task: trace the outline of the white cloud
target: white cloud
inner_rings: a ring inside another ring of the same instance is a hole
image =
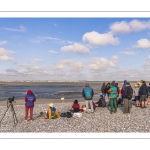
[[[131,31],[130,27],[128,23],[124,21],[120,21],[122,22],[117,22],[113,23],[110,27],[110,29],[113,34],[118,33],[129,33]]]
[[[13,51],[3,49],[5,48],[0,48],[0,60],[10,61],[13,60],[13,57],[10,56],[16,53]]]
[[[0,48],[0,56],[3,55],[11,55],[16,53],[13,51],[3,49],[5,48]]]
[[[111,61],[108,60],[104,58],[95,58],[91,60],[89,65],[88,68],[93,71],[103,71],[109,69],[107,68],[112,68],[116,67],[116,64]],[[117,58],[116,56],[115,60]]]
[[[42,62],[42,60],[38,58],[34,58],[31,62],[32,64],[33,62],[33,64],[38,62]]]
[[[42,68],[38,66],[31,66],[26,69],[28,69],[32,71],[33,70],[41,70]]]
[[[90,52],[88,48],[83,45],[79,43],[74,43],[73,45],[69,45],[67,46],[61,47],[61,50],[65,52],[73,52],[85,54],[89,54]]]
[[[23,26],[20,26],[19,29],[9,28],[1,28],[4,30],[10,31],[21,32],[25,32],[26,30],[27,29]]]
[[[18,64],[19,67],[26,67],[30,65],[26,63],[24,64]]]
[[[132,46],[134,48],[139,48],[146,49],[150,48],[150,40],[146,39],[141,39],[137,41],[137,44]]]
[[[131,51],[123,51],[119,53],[121,53],[127,55],[135,55],[135,52]]]
[[[138,31],[146,29],[149,29],[150,27],[150,21],[143,21],[135,20],[131,20],[133,21],[129,22],[130,28],[131,26],[131,31]]]
[[[109,26],[111,32],[114,34],[120,33],[122,34],[131,32],[135,31],[134,32],[143,30],[148,29],[150,28],[150,21],[145,21],[133,20],[129,22],[124,21],[118,22],[113,23],[110,27]]]
[[[0,60],[9,61],[11,61],[15,59],[12,57],[8,57],[10,56],[2,55],[4,56],[0,56]]]
[[[118,56],[114,56],[116,55],[112,56],[111,60],[115,65],[118,61]]]
[[[119,42],[118,38],[114,38],[112,34],[109,32],[110,33],[99,34],[98,32],[94,31],[90,32],[88,32],[83,35],[82,39],[84,42],[88,42],[90,45],[95,46],[106,45],[108,44],[115,45],[119,44]]]
[[[60,44],[64,44],[67,42],[64,40],[62,40],[58,38],[54,38],[49,36],[37,36],[36,38],[31,40],[31,42],[36,43],[40,43],[46,40],[50,40]]]
[[[53,50],[49,50],[50,53],[59,53]]]
[[[0,41],[0,47],[1,45],[5,45],[9,42],[5,41]]]
[[[75,62],[72,60],[65,60],[58,62],[53,65],[52,64],[52,69],[57,70],[64,71],[65,73],[68,69],[72,69],[70,70],[75,72],[78,71],[79,71],[83,69],[84,69],[84,64],[81,62]]]

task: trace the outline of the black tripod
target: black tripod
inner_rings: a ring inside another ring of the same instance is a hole
[[[9,102],[10,103],[8,107],[8,101],[7,102],[7,109],[2,118],[0,122],[0,126],[1,124],[1,123],[6,114],[9,109],[10,108],[11,108],[12,114],[14,120],[14,124],[17,124],[18,122],[15,111],[13,106],[12,101],[9,101]],[[14,102],[15,102],[15,101],[14,100]]]

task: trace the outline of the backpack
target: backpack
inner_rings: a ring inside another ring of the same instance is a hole
[[[131,87],[127,89],[127,93],[126,97],[129,99],[131,99],[133,94],[133,89]]]
[[[59,115],[62,117],[66,117],[67,116],[66,112],[64,112]]]
[[[88,88],[84,89],[85,94],[85,98],[88,99],[92,98],[91,97],[91,88],[87,87]]]
[[[71,118],[72,117],[72,113],[70,112],[66,112],[66,116],[67,118]]]

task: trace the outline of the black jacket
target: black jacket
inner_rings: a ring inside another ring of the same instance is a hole
[[[111,87],[107,85],[105,88],[105,92],[103,92],[109,94],[108,91],[110,88]]]
[[[103,93],[107,93],[105,91],[106,85],[104,83],[101,88],[101,92]]]
[[[140,87],[139,94],[140,95],[148,95],[148,88],[146,84],[144,84]]]
[[[126,86],[124,94],[124,98],[126,98],[130,100],[132,98],[133,94],[133,90],[131,86]],[[129,98],[130,95],[128,94],[131,93],[131,97]]]
[[[105,99],[104,98],[100,98],[99,101],[98,101],[94,104],[98,104],[98,107],[105,107],[106,105]]]

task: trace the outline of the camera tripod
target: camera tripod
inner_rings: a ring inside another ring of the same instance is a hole
[[[14,108],[12,102],[9,104],[9,107],[7,102],[7,109],[2,118],[0,122],[0,126],[1,124],[1,123],[6,114],[9,109],[10,108],[11,108],[12,114],[12,116],[14,120],[14,124],[17,124],[18,122]]]

